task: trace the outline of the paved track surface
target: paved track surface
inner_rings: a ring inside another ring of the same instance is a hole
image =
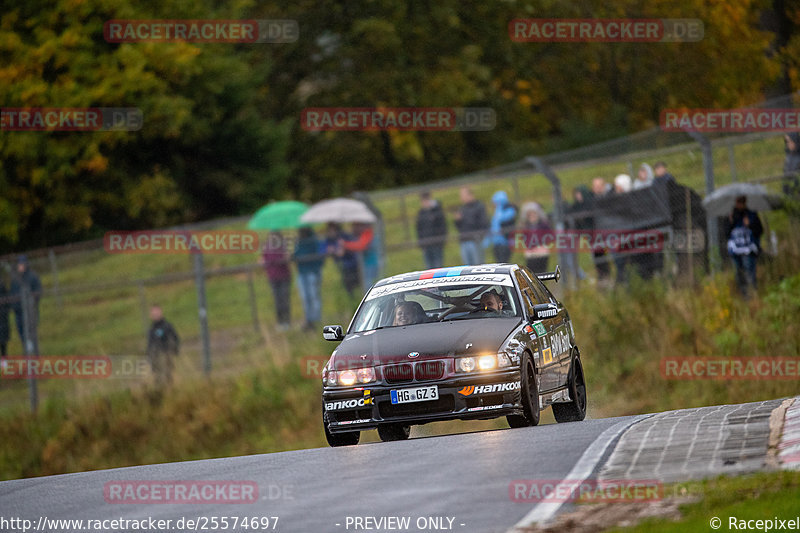
[[[570,505],[514,502],[509,489],[513,480],[549,480],[609,478],[680,480],[722,473],[762,469],[767,450],[770,412],[781,404],[777,401],[683,410],[656,414],[442,436],[415,438],[400,442],[364,444],[355,447],[314,449],[270,454],[144,466],[2,482],[0,486],[0,516],[30,519],[34,525],[56,519],[172,519],[171,531],[188,530],[174,527],[180,517],[279,516],[277,530],[285,533],[367,531],[430,531],[501,532],[554,516]],[[258,485],[258,501],[248,504],[211,503],[195,504],[137,503],[131,504],[108,503],[103,493],[107,483],[137,480],[157,481],[222,480],[249,481]],[[361,522],[362,527],[356,528],[355,518],[409,517],[409,528],[376,527],[377,522]],[[58,529],[50,526],[39,531],[78,531],[75,527]]]

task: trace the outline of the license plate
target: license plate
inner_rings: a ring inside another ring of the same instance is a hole
[[[395,404],[415,402],[434,400],[438,400],[438,387],[437,385],[423,387],[402,389],[390,391],[391,403]]]

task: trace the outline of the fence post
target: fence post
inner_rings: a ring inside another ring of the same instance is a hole
[[[688,259],[690,286],[694,287],[695,280],[694,271],[694,258],[692,242],[693,227],[692,223],[691,196],[690,189],[687,187],[685,191],[686,228],[686,238]]]
[[[200,325],[203,354],[203,366],[205,375],[209,376],[211,372],[211,365],[210,342],[207,315],[207,310],[203,256],[202,252],[196,252],[192,254],[193,256],[193,268],[195,276],[195,282],[197,290],[198,306],[198,314]]]
[[[729,164],[731,171],[731,182],[737,182],[738,180],[737,173],[735,161],[735,153],[734,145],[729,142],[727,146],[729,154]]]
[[[247,280],[248,284],[249,298],[254,329],[256,333],[260,333],[259,319],[258,318],[256,297],[254,284],[253,273],[251,268],[247,273]]]
[[[687,134],[700,145],[703,156],[703,164],[705,179],[705,191],[706,197],[715,190],[713,163],[713,156],[711,143],[708,138],[696,131],[687,130]],[[719,254],[718,229],[717,217],[711,216],[707,216],[707,228],[709,248],[709,261],[712,272],[718,271],[720,266],[718,258]]]
[[[56,299],[57,307],[60,312],[62,309],[62,298],[60,293],[57,260],[56,256],[52,248],[48,252],[49,259],[53,280],[53,288]]]
[[[22,313],[23,351],[25,358],[25,370],[28,374],[28,381],[31,412],[36,413],[38,409],[38,390],[37,377],[34,372],[30,372],[30,358],[38,356],[38,343],[35,338],[36,333],[35,320],[35,304],[31,305],[35,300],[35,296],[31,296],[30,289],[25,281],[20,276],[21,295],[21,307]],[[20,320],[19,315],[15,319]]]
[[[145,340],[148,336],[149,330],[149,316],[147,306],[147,302],[144,285],[143,281],[139,280],[137,284],[140,307],[143,329]]]
[[[403,219],[403,224],[405,235],[405,241],[408,242],[412,240],[410,224],[407,211],[406,198],[406,194],[401,194],[399,199],[400,201],[400,205],[401,215]]]
[[[511,180],[512,184],[512,188],[515,200],[518,205],[521,205],[522,201],[521,196],[519,185],[519,180],[517,176],[514,176]]]
[[[563,232],[565,228],[563,204],[561,186],[560,180],[553,170],[538,157],[529,156],[524,159],[538,172],[544,175],[552,185],[553,191],[553,201],[554,205],[553,216],[556,232]],[[577,271],[575,262],[567,261],[566,256],[567,252],[559,249],[559,264],[566,268],[566,278],[571,288],[572,284],[572,279],[577,279]]]

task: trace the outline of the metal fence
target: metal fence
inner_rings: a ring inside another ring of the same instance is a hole
[[[163,304],[168,318],[172,312],[183,317],[176,325],[187,342],[187,352],[196,355],[181,363],[199,374],[212,372],[215,362],[235,350],[241,336],[252,335],[256,342],[279,343],[273,324],[272,295],[254,255],[226,256],[155,256],[144,263],[120,257],[110,260],[101,240],[27,252],[31,267],[43,280],[38,326],[31,334],[38,339],[38,346],[24,346],[12,340],[12,351],[21,349],[30,354],[73,355],[77,353],[143,354],[148,323],[148,306],[156,301]],[[776,191],[783,176],[783,132],[703,136],[665,132],[657,128],[642,133],[570,151],[528,158],[503,166],[435,182],[368,193],[369,200],[383,213],[384,275],[422,268],[422,257],[417,245],[414,224],[421,192],[429,190],[451,215],[459,206],[458,189],[470,186],[478,199],[488,203],[493,191],[505,190],[516,205],[535,200],[550,212],[555,229],[572,228],[578,215],[568,212],[574,189],[600,176],[610,183],[617,174],[627,174],[634,179],[640,164],[664,161],[679,183],[706,195],[722,184],[740,181],[761,182]],[[329,262],[324,271],[324,299],[349,300],[339,287],[337,269]],[[450,217],[444,264],[460,264],[457,232]],[[193,230],[243,227],[248,217],[237,217],[177,228]],[[16,256],[0,256],[0,278],[11,279]],[[330,304],[324,307],[323,321],[332,315],[339,319],[353,307]],[[716,220],[708,219],[706,229],[712,255],[717,234]],[[590,271],[596,261],[588,254],[572,269],[573,279],[579,267]],[[764,104],[773,107],[794,107],[794,95]],[[684,229],[692,228],[693,202],[687,192],[685,213],[690,213]],[[300,299],[293,294],[294,321],[300,322]],[[91,309],[102,302],[108,313],[98,317]],[[561,264],[571,264],[569,258],[560,257]],[[31,398],[35,410],[37,396]]]

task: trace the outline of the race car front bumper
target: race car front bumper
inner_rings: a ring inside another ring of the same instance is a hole
[[[324,389],[323,394],[323,407],[327,413],[328,429],[331,433],[374,429],[383,424],[395,423],[410,425],[453,419],[488,419],[511,414],[522,414],[520,370],[516,368],[492,373],[451,377],[436,381],[412,382],[397,384],[381,384],[343,389]],[[438,399],[405,403],[392,403],[392,391],[433,385],[438,387]]]

